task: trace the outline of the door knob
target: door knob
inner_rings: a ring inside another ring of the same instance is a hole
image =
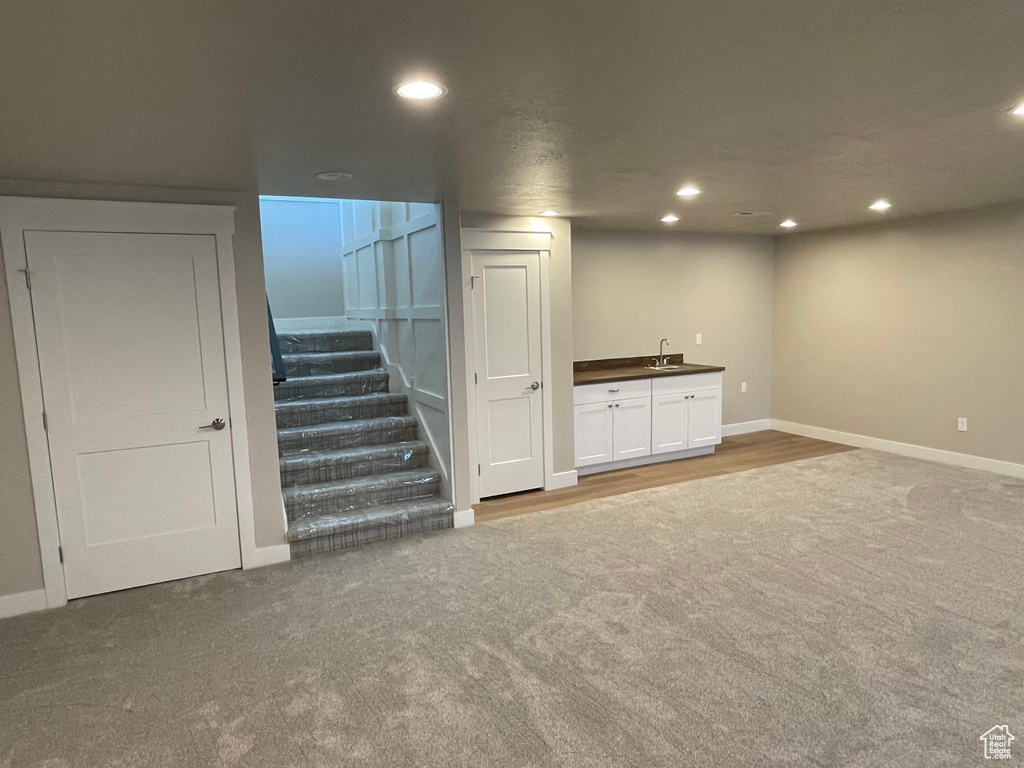
[[[226,427],[226,423],[224,419],[220,418],[216,418],[208,425],[202,425],[198,428],[201,430],[208,430],[210,429],[218,431],[222,430]]]
[[[530,388],[530,389],[534,390],[538,390],[540,387],[540,383],[536,381],[531,383]]]

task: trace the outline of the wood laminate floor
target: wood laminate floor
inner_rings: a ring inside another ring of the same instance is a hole
[[[713,455],[619,470],[582,477],[576,486],[552,491],[532,491],[491,498],[474,505],[476,523],[570,505],[579,502],[702,478],[738,472],[761,467],[854,450],[852,447],[772,430],[723,438]]]

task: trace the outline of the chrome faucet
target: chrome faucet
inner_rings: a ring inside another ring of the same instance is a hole
[[[666,338],[663,338],[660,343],[659,348],[659,354],[658,365],[662,366],[666,365],[666,358],[664,352],[664,346],[668,345],[670,341]]]

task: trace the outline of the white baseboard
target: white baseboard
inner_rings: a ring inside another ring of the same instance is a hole
[[[722,436],[730,436],[757,432],[772,429],[772,419],[762,419],[750,421],[730,424],[722,426],[721,431]]]
[[[285,318],[274,318],[275,330],[280,333],[314,330],[320,331],[347,330],[352,327],[345,316],[329,316],[327,317]]]
[[[0,619],[6,618],[22,614],[43,610],[47,608],[47,600],[45,588],[39,590],[29,591],[0,596]]]
[[[772,419],[772,428],[780,431],[857,447],[892,453],[912,458],[942,463],[966,468],[992,472],[997,474],[1024,479],[1024,464],[1020,464],[900,442],[801,424],[776,419]]]
[[[474,525],[475,521],[475,511],[471,508],[467,510],[456,511],[454,515],[454,528],[461,528]]]
[[[251,564],[246,565],[246,569],[262,567],[290,561],[290,548],[288,544],[283,544],[255,549]]]
[[[578,479],[577,470],[553,473],[551,482],[545,485],[544,490],[554,490],[573,486],[577,485]]]

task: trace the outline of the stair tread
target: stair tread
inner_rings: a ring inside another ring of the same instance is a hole
[[[356,330],[315,330],[283,331],[277,334],[280,337],[303,338],[334,337],[357,337],[372,338],[371,332],[367,330]]]
[[[430,468],[407,470],[313,484],[290,486],[282,489],[286,499],[319,494],[333,494],[358,493],[399,486],[407,483],[440,482],[440,473]]]
[[[369,369],[353,371],[311,375],[307,376],[289,375],[287,380],[279,384],[277,388],[288,388],[288,384],[295,385],[301,384],[305,387],[318,384],[323,385],[339,382],[358,380],[360,378],[376,378],[387,373],[383,368],[378,367]]]
[[[341,350],[337,351],[296,352],[281,354],[285,360],[309,359],[315,360],[342,357],[360,358],[361,357],[379,357],[379,352],[372,350]]]
[[[327,408],[334,406],[355,406],[394,402],[408,398],[403,394],[384,391],[373,391],[356,394],[344,394],[288,399],[275,400],[275,410],[286,411],[290,409],[299,410],[312,407]],[[364,418],[373,418],[368,416]]]
[[[412,451],[424,451],[428,448],[425,442],[416,440],[347,448],[291,453],[281,457],[280,462],[282,469],[288,465],[322,462],[341,461],[350,458],[354,458],[364,460]]]
[[[299,400],[277,402],[274,408],[283,409],[293,407],[314,405],[319,406],[328,406],[332,404],[339,404],[363,402],[369,402],[373,400],[393,400],[405,398],[405,394],[386,392],[373,392],[354,395],[342,395],[310,398]]]
[[[289,542],[293,542],[330,535],[339,531],[361,526],[385,524],[390,521],[404,521],[418,517],[451,513],[454,509],[451,503],[442,497],[436,495],[369,508],[346,513],[339,513],[299,519],[289,523],[287,538]]]
[[[311,433],[335,433],[360,432],[366,429],[377,427],[390,427],[399,428],[405,426],[419,426],[416,417],[409,415],[400,415],[396,416],[384,416],[344,421],[326,422],[314,425],[299,427],[285,427],[277,430],[279,439]],[[307,403],[316,402],[315,400],[307,400],[303,401],[293,401],[293,403]],[[344,398],[329,398],[326,400],[335,400]]]

